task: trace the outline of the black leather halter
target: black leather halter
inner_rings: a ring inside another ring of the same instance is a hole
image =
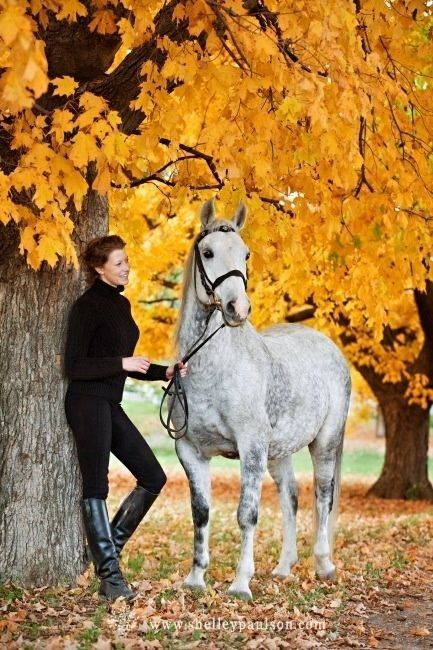
[[[179,369],[176,363],[174,374],[167,387],[163,388],[164,392],[160,407],[160,421],[172,439],[177,440],[186,435],[188,430],[188,403]],[[182,359],[182,363],[186,363],[193,356],[220,330],[225,327],[225,321],[221,324],[209,335],[203,340],[212,315],[216,309],[221,309],[220,302],[216,297],[214,291],[224,280],[231,276],[238,276],[242,278],[246,289],[247,285],[247,279],[240,270],[234,270],[220,276],[212,282],[209,278],[205,270],[198,245],[201,240],[212,232],[235,232],[234,228],[224,224],[216,230],[203,230],[198,236],[194,245],[195,257],[195,262],[199,271],[203,286],[208,296],[213,298],[213,302],[209,301],[209,311],[204,330],[200,336],[193,344]],[[176,402],[183,416],[182,425],[176,428],[171,421]],[[169,406],[166,418],[162,415],[165,401],[169,396],[173,398]],[[197,296],[196,277],[196,271],[194,267],[194,280],[195,290]]]
[[[215,296],[215,289],[229,277],[234,276],[241,277],[244,283],[245,289],[247,289],[247,277],[239,270],[232,270],[218,277],[212,282],[206,273],[198,245],[206,236],[214,232],[235,232],[235,229],[225,224],[214,230],[203,230],[198,236],[194,245],[195,258],[195,262],[199,272],[202,284],[208,296],[213,298],[214,304],[218,305],[219,303]],[[195,281],[195,272],[194,274],[194,283]]]

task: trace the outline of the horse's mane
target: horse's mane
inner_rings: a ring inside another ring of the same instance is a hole
[[[180,330],[184,315],[188,290],[193,278],[194,246],[202,231],[201,229],[194,239],[186,260],[183,273],[182,290],[181,304],[179,310],[178,321],[175,330],[174,340],[176,349],[178,349]],[[218,230],[224,224],[233,228],[233,222],[225,219],[214,219],[205,229],[209,232],[213,232]]]

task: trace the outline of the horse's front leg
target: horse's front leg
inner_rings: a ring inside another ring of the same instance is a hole
[[[188,441],[183,438],[176,441],[176,452],[188,478],[191,496],[191,504],[194,527],[194,552],[192,569],[184,582],[184,586],[199,589],[205,589],[204,575],[209,563],[209,523],[210,501],[210,474],[209,459],[204,458],[196,448]]]
[[[229,593],[244,599],[251,599],[252,595],[249,585],[250,580],[254,573],[254,533],[257,522],[262,480],[267,465],[267,445],[259,440],[245,446],[238,443],[241,473],[241,494],[237,514],[237,518],[241,533],[241,547],[240,558],[237,566],[235,579],[229,588]]]

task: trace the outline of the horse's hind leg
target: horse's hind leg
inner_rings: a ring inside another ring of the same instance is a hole
[[[264,442],[258,441],[245,447],[238,444],[241,470],[241,494],[237,514],[237,518],[242,538],[240,557],[237,567],[235,579],[229,588],[229,593],[243,599],[250,599],[252,595],[249,586],[249,582],[254,573],[254,534],[257,521],[262,479],[266,468],[267,449]]]
[[[291,576],[291,568],[297,561],[296,536],[296,518],[298,503],[298,490],[296,480],[293,471],[291,455],[280,459],[268,461],[268,468],[271,475],[276,484],[278,491],[283,520],[283,542],[279,562],[273,571],[273,575],[284,577]]]
[[[342,443],[342,435],[339,442],[334,441],[334,446],[330,446],[329,439],[322,443],[320,432],[318,437],[309,446],[314,468],[315,488],[315,520],[316,528],[314,550],[317,577],[326,580],[335,580],[336,575],[335,566],[331,560],[333,536],[333,526],[338,506],[338,500],[340,476],[340,470]]]
[[[202,590],[205,586],[204,575],[209,563],[209,523],[210,501],[210,473],[209,460],[201,456],[194,446],[183,438],[176,441],[176,451],[180,461],[185,470],[189,483],[191,495],[191,504],[194,527],[194,552],[192,569],[184,582],[185,586]]]

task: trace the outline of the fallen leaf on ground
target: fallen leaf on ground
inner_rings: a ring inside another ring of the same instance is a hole
[[[430,635],[430,632],[428,628],[424,627],[415,627],[410,629],[410,634],[414,636],[425,637]]]

